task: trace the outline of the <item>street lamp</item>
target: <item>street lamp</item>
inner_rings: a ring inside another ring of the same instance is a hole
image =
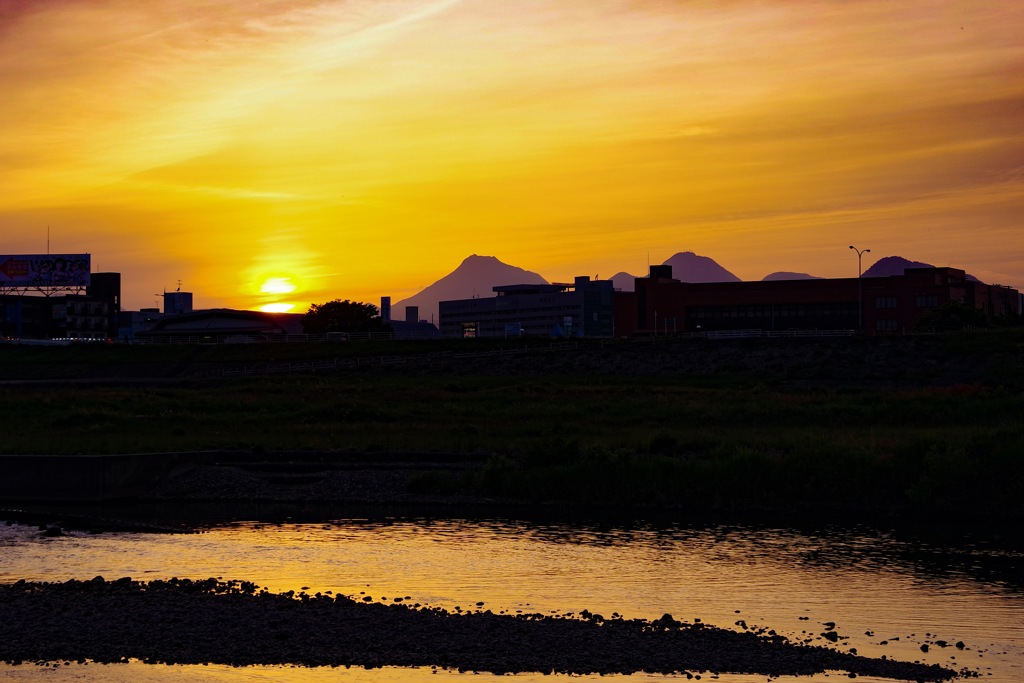
[[[858,326],[862,332],[863,330],[863,305],[862,282],[862,258],[863,254],[872,251],[869,249],[860,250],[851,245],[849,248],[857,252],[858,260],[858,300],[859,304],[858,313]]]

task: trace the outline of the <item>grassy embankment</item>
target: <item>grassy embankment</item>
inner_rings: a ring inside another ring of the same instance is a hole
[[[526,355],[433,362],[428,355],[467,350],[458,344],[357,344],[224,347],[74,347],[70,349],[0,349],[0,377],[183,377],[175,382],[15,385],[0,391],[3,453],[89,453],[240,449],[269,453],[296,449],[477,454],[486,466],[458,478],[438,471],[412,482],[418,491],[467,492],[566,502],[712,506],[725,509],[814,507],[1024,514],[1024,335],[1012,332],[896,340],[785,341],[636,343],[550,352],[545,342]],[[319,373],[195,379],[218,369],[340,356],[367,360],[358,368]],[[399,353],[411,358],[404,366],[373,362]],[[870,367],[855,367],[857,358],[871,358]],[[476,342],[475,350],[499,348]]]

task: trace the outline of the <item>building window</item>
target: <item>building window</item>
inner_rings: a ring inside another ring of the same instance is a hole
[[[875,325],[876,332],[896,332],[898,328],[898,321],[894,319],[877,319]]]
[[[897,308],[897,297],[876,297],[875,304],[875,308],[880,309],[893,309]]]
[[[937,295],[918,295],[915,299],[916,308],[935,308],[938,306]]]

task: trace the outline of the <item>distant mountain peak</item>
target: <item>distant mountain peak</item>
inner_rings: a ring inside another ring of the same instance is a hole
[[[885,277],[897,275],[903,275],[905,270],[909,268],[935,268],[932,264],[909,260],[900,256],[887,256],[876,261],[873,265],[863,272],[862,277]],[[967,280],[978,282],[980,280],[968,273],[964,273]]]
[[[473,254],[463,259],[459,265],[449,276],[455,273],[468,270],[482,270],[491,269],[516,268],[505,263],[496,257],[491,255],[481,255]]]
[[[484,255],[472,254],[463,259],[462,264],[465,264],[475,262],[502,263],[498,258],[492,255]]]
[[[635,291],[635,276],[623,271],[617,273],[610,278],[613,283],[613,287],[617,290],[629,292]]]
[[[672,277],[677,280],[694,283],[709,282],[738,282],[742,280],[709,257],[702,256],[690,251],[676,253],[662,264],[672,266]]]
[[[817,279],[823,279],[823,278],[805,273],[783,271],[779,271],[768,274],[761,281],[798,280]]]
[[[438,321],[438,301],[465,299],[477,297],[484,298],[494,296],[493,287],[502,285],[525,284],[547,284],[547,280],[536,273],[504,263],[495,256],[473,254],[466,257],[455,270],[436,281],[416,294],[393,305],[392,318],[402,320],[405,315],[405,306],[418,306],[420,319]]]
[[[930,264],[911,260],[898,256],[887,256],[880,259],[863,272],[862,277],[885,277],[897,275],[903,275],[906,268],[929,268],[934,267]]]

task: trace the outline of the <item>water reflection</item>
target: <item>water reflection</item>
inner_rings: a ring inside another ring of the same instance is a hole
[[[249,580],[273,590],[327,591],[391,602],[397,597],[448,608],[472,609],[478,601],[494,612],[568,613],[582,610],[653,619],[664,614],[721,625],[764,625],[795,639],[823,645],[824,622],[834,622],[842,638],[834,646],[866,654],[958,666],[993,667],[989,681],[1024,681],[1024,597],[1021,553],[1003,543],[973,538],[949,545],[911,534],[827,525],[814,529],[718,524],[695,526],[640,523],[576,522],[571,524],[502,519],[363,518],[328,521],[245,521],[203,528],[200,534],[180,535],[72,533],[64,538],[41,538],[33,527],[0,527],[0,581],[132,576],[137,579],[208,576]],[[920,645],[941,640],[965,642],[965,650],[935,647],[923,654]],[[397,670],[395,681],[441,675]],[[294,680],[320,680],[307,671]]]

